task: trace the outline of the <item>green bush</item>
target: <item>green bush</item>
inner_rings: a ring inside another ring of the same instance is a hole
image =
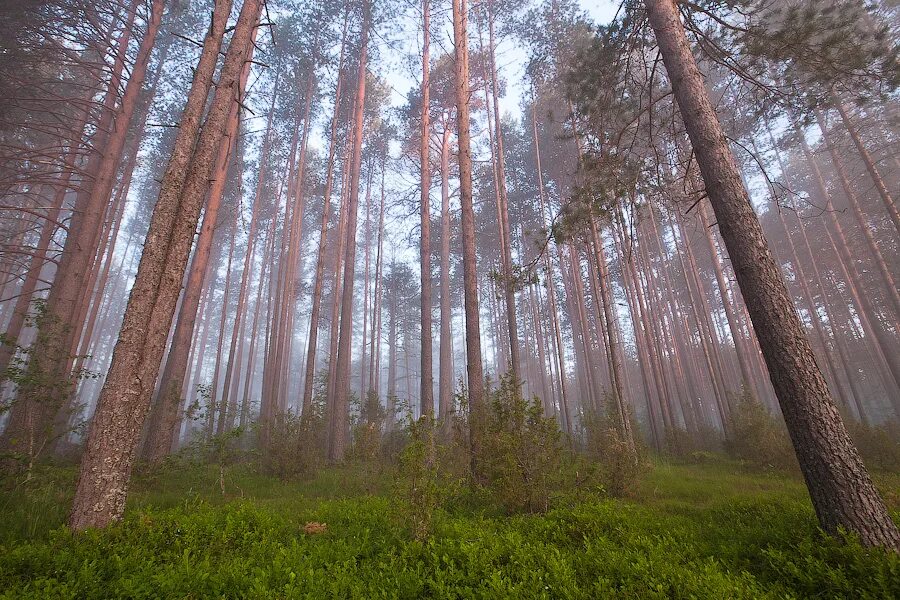
[[[876,425],[867,425],[854,420],[845,418],[850,434],[862,456],[867,467],[874,470],[892,473],[900,473],[900,424],[896,421],[891,421]]]
[[[386,410],[382,407],[378,393],[370,389],[360,409],[359,417],[352,425],[352,444],[349,455],[353,459],[365,461],[373,461],[381,456],[383,432],[386,416]]]
[[[664,451],[666,455],[679,460],[691,461],[695,455],[709,455],[723,452],[724,444],[724,437],[719,429],[706,425],[701,425],[693,433],[681,428],[666,430]]]
[[[472,426],[478,428],[480,440],[479,455],[476,459],[479,478],[483,479],[487,490],[494,501],[510,513],[546,511],[549,507],[551,493],[560,483],[564,456],[560,432],[555,421],[544,417],[542,407],[537,397],[529,401],[523,397],[519,383],[509,374],[501,377],[498,388],[488,393],[486,410],[476,417],[479,421]]]
[[[729,420],[728,437],[725,442],[725,447],[730,456],[739,460],[745,465],[753,469],[762,470],[796,471],[798,468],[794,451],[784,425],[771,414],[765,406],[750,395],[745,393],[741,397],[731,411]]]
[[[635,439],[635,447],[636,455],[633,455],[628,445],[622,437],[616,412],[618,408],[613,400],[608,398],[606,402],[604,411],[586,410],[581,418],[584,429],[584,454],[595,464],[596,476],[603,487],[611,496],[619,498],[629,496],[634,490],[636,485],[648,466],[646,448],[639,439]],[[630,415],[632,422],[632,431],[638,431],[638,427]]]
[[[260,466],[263,472],[277,477],[283,480],[294,478],[311,478],[325,463],[325,437],[324,408],[315,404],[309,414],[299,416],[287,413],[277,414],[269,428],[265,446],[260,453]]]

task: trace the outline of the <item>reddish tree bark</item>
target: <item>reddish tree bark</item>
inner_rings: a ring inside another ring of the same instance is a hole
[[[777,267],[772,258],[722,129],[705,88],[704,81],[689,44],[674,0],[645,0],[645,6],[689,136],[741,290],[748,302],[750,313],[769,371],[815,510],[824,529],[833,533],[841,528],[858,535],[863,544],[900,550],[900,534],[870,478],[834,404]]]

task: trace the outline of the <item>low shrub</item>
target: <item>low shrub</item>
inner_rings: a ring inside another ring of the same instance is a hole
[[[539,512],[548,510],[552,491],[560,485],[564,455],[561,434],[555,420],[544,417],[541,402],[536,398],[527,401],[522,394],[520,383],[509,373],[501,377],[498,388],[490,391],[487,397],[487,405],[480,414],[475,414],[477,433],[480,439],[476,461],[477,479],[482,480],[491,498],[508,512]]]
[[[900,473],[900,423],[894,420],[876,425],[869,425],[850,419],[845,419],[849,432],[854,441],[868,468],[878,471],[894,473]]]
[[[612,398],[607,398],[604,411],[586,410],[581,421],[584,428],[584,453],[595,465],[595,473],[600,483],[609,495],[619,498],[628,496],[632,493],[641,476],[648,469],[647,450],[639,437],[635,439],[635,453],[634,455],[619,430],[619,420],[616,415],[617,407]],[[639,431],[632,416],[628,416],[632,421],[632,431]]]
[[[796,471],[798,468],[795,454],[784,424],[774,417],[765,406],[749,394],[745,392],[732,408],[729,420],[728,437],[725,442],[725,448],[729,455],[738,460],[751,469],[762,470]]]

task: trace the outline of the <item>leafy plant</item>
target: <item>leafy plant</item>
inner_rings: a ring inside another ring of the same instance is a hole
[[[729,420],[729,436],[725,442],[727,452],[750,468],[762,470],[797,470],[796,458],[785,427],[775,419],[764,405],[755,399],[750,393],[745,391],[732,409]]]

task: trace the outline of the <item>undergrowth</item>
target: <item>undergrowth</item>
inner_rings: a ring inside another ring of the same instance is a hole
[[[800,480],[778,474],[749,474],[736,463],[723,460],[703,465],[655,464],[625,501],[578,489],[558,499],[548,513],[508,516],[476,501],[435,508],[430,535],[417,540],[397,505],[395,473],[360,464],[322,470],[313,479],[286,481],[264,475],[244,464],[225,468],[225,494],[221,494],[219,466],[190,465],[137,478],[125,521],[106,530],[74,534],[62,526],[74,475],[70,469],[41,469],[27,485],[5,482],[0,497],[0,598],[807,598],[900,598],[900,558],[822,536]],[[897,489],[900,477],[881,476],[882,489]],[[325,525],[308,533],[303,528],[311,521]]]

